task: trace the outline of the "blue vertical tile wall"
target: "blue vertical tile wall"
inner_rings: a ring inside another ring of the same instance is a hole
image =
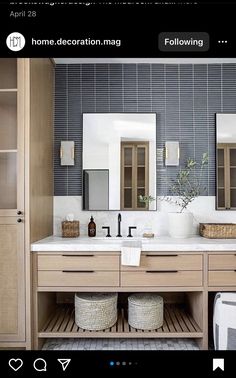
[[[82,195],[82,112],[157,112],[157,148],[163,148],[166,140],[179,140],[181,149],[180,164],[183,165],[188,157],[193,157],[199,161],[203,152],[209,152],[209,163],[203,179],[206,190],[205,195],[215,195],[215,112],[236,112],[236,64],[115,64],[71,64],[71,65],[56,65],[55,96],[55,134],[54,163],[55,195],[65,196]],[[170,179],[175,176],[180,167],[166,167],[157,164],[157,195],[163,195],[167,194]],[[75,166],[66,167],[60,166],[59,150],[61,140],[75,140]]]

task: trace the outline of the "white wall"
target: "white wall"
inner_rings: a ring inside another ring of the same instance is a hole
[[[156,141],[153,140],[149,142],[149,195],[155,198],[156,198]],[[152,210],[156,210],[156,202],[154,201],[149,204],[149,209]]]
[[[111,235],[114,236],[117,234],[117,219],[118,211],[97,211],[90,212],[81,210],[82,197],[79,196],[75,197],[56,196],[54,199],[54,235],[61,235],[61,221],[65,219],[66,214],[70,213],[74,213],[76,219],[80,221],[81,231],[81,235],[87,235],[87,227],[91,214],[94,216],[97,227],[97,235],[105,236],[105,231],[100,228],[103,226],[111,226]],[[139,211],[121,212],[122,216],[122,235],[127,237],[128,231],[128,226],[137,226],[137,230],[132,231],[134,236],[141,236],[146,227],[151,227],[156,237],[160,236],[167,235],[167,215],[169,211],[176,211],[176,207],[168,204],[167,202],[158,201],[157,205],[158,211]],[[193,213],[195,220],[195,233],[197,233],[197,227],[199,222],[225,222],[236,223],[236,211],[215,211],[215,197],[200,196],[191,205],[190,203],[189,210]]]
[[[83,169],[107,169],[109,168],[108,163],[108,157],[107,159],[108,153],[108,144],[104,143],[99,143],[95,144],[92,146],[89,145],[89,148],[84,150],[83,155]],[[89,135],[86,136],[89,138]]]
[[[118,140],[109,144],[109,208],[115,210],[115,209],[119,210],[120,208],[120,153],[121,155],[120,146],[120,137]]]
[[[232,113],[219,113],[217,114],[216,115],[217,135],[217,143],[236,143],[236,114]]]

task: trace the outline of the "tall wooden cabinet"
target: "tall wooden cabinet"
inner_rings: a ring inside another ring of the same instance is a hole
[[[146,196],[150,193],[148,192],[149,188],[149,146],[148,142],[137,142],[122,142],[121,145],[121,210],[146,210],[148,205],[143,202],[139,201],[139,195]]]
[[[0,347],[20,347],[31,348],[31,319],[30,302],[31,290],[30,267],[30,243],[52,233],[52,209],[53,187],[52,179],[53,133],[53,65],[49,59],[29,59],[1,58],[0,63]]]
[[[236,210],[236,143],[222,143],[217,145],[217,208],[225,210]]]

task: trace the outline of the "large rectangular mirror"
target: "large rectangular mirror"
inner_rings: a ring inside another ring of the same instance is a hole
[[[156,210],[156,200],[141,202],[139,196],[156,198],[156,113],[83,113],[83,210]]]
[[[216,144],[217,152],[216,167],[217,187],[216,191],[217,196],[216,201],[216,208],[219,210],[236,210],[236,114],[232,113],[216,113]]]

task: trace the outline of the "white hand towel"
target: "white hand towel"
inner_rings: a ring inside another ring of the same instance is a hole
[[[135,242],[129,241],[131,242],[123,242],[122,246],[121,247],[121,264],[124,265],[135,266],[139,266],[140,264],[140,259],[142,246],[141,243],[137,242]]]

